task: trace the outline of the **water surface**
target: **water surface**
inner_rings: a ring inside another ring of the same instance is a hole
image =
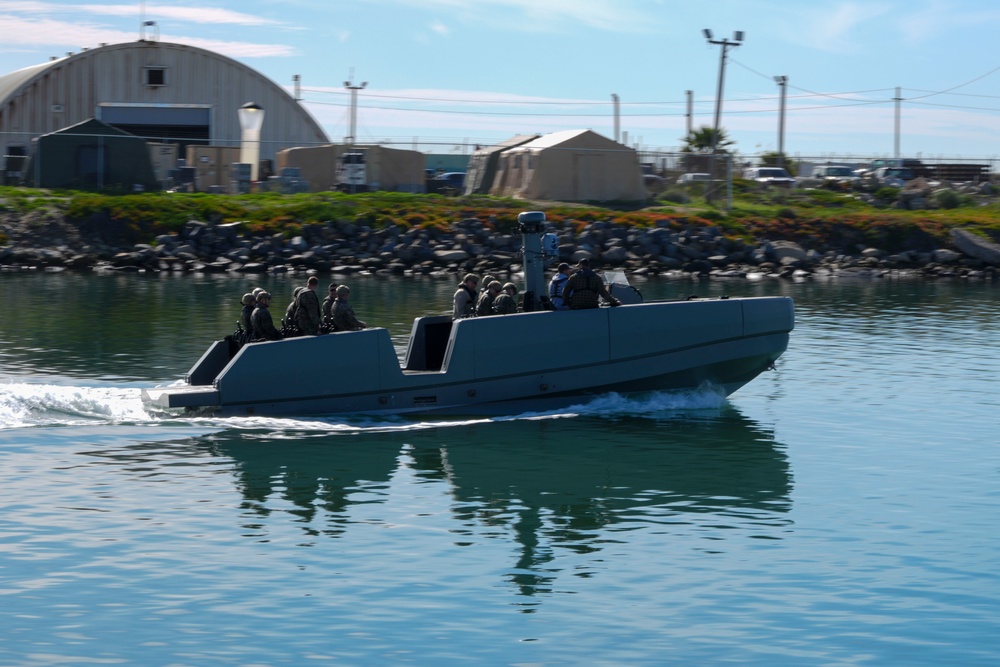
[[[182,377],[211,339],[233,330],[247,280],[225,276],[108,276],[2,273],[0,282],[0,495],[0,664],[289,665],[315,664],[678,665],[730,663],[808,665],[993,665],[1000,654],[1000,478],[997,395],[1000,287],[990,284],[861,282],[637,283],[645,296],[784,294],[796,299],[797,327],[776,371],[764,374],[724,402],[709,394],[608,396],[568,410],[479,420],[175,418],[144,411],[138,391]],[[400,346],[417,314],[448,311],[453,284],[433,279],[358,278],[348,279],[358,317],[389,329]],[[291,294],[292,278],[264,278],[281,309]]]

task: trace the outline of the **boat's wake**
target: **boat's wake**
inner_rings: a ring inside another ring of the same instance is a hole
[[[727,402],[721,393],[709,387],[681,393],[656,392],[638,397],[609,394],[563,409],[501,416],[454,418],[424,418],[345,416],[307,418],[239,417],[223,418],[193,413],[180,416],[151,409],[143,403],[140,389],[128,387],[80,387],[12,382],[0,385],[0,430],[39,427],[62,427],[125,424],[135,426],[168,424],[174,426],[192,425],[208,428],[266,431],[269,438],[300,437],[306,433],[367,432],[402,432],[494,422],[526,420],[547,420],[585,417],[600,418],[668,418],[719,409]]]

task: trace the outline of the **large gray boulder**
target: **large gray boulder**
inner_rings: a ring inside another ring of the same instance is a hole
[[[964,254],[992,265],[1000,265],[1000,245],[967,230],[955,228],[950,232],[953,245]]]

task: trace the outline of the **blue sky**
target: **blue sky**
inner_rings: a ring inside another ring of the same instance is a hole
[[[709,27],[717,39],[744,31],[744,43],[729,52],[721,123],[744,155],[778,148],[779,91],[774,76],[788,76],[784,148],[790,156],[891,156],[895,150],[895,87],[901,87],[899,147],[903,156],[1000,158],[1000,52],[994,47],[1000,33],[1000,3],[995,0],[880,0],[809,2],[798,0],[507,0],[206,0],[202,2],[66,3],[25,0],[0,0],[0,72],[13,71],[86,46],[138,40],[141,17],[156,21],[160,41],[197,45],[237,59],[290,89],[294,75],[301,75],[303,102],[335,142],[349,134],[349,98],[343,82],[368,83],[359,94],[358,141],[490,143],[517,134],[586,128],[614,136],[612,93],[620,98],[620,128],[633,146],[667,150],[678,147],[685,132],[686,91],[693,91],[695,127],[713,123],[720,47],[708,44],[701,30]]]

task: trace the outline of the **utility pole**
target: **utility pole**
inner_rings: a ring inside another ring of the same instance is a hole
[[[894,99],[895,105],[895,119],[894,142],[894,157],[899,160],[900,157],[900,122],[901,92],[901,88],[896,86]]]
[[[709,192],[714,194],[715,162],[719,136],[725,71],[728,49],[737,47],[742,43],[744,36],[744,31],[734,31],[733,42],[726,38],[719,40],[714,39],[711,29],[704,29],[703,34],[710,44],[721,46],[714,121],[710,160],[713,184],[708,190],[707,196],[710,200]]]
[[[778,167],[784,167],[784,147],[786,95],[786,90],[788,77],[784,75],[773,77],[780,89],[780,103],[778,133]]]
[[[611,97],[613,104],[613,122],[614,140],[619,143],[620,137],[620,115],[619,96],[612,92]]]
[[[293,96],[296,101],[301,101],[301,79],[300,75],[296,74],[293,77]]]
[[[356,139],[357,94],[358,91],[363,89],[367,86],[367,82],[363,82],[359,85],[353,85],[353,69],[350,80],[344,82],[345,88],[349,90],[351,95],[350,128],[350,135],[345,138],[345,144],[352,145]]]
[[[690,137],[693,131],[693,91],[690,90],[685,91],[686,99],[686,137]]]

